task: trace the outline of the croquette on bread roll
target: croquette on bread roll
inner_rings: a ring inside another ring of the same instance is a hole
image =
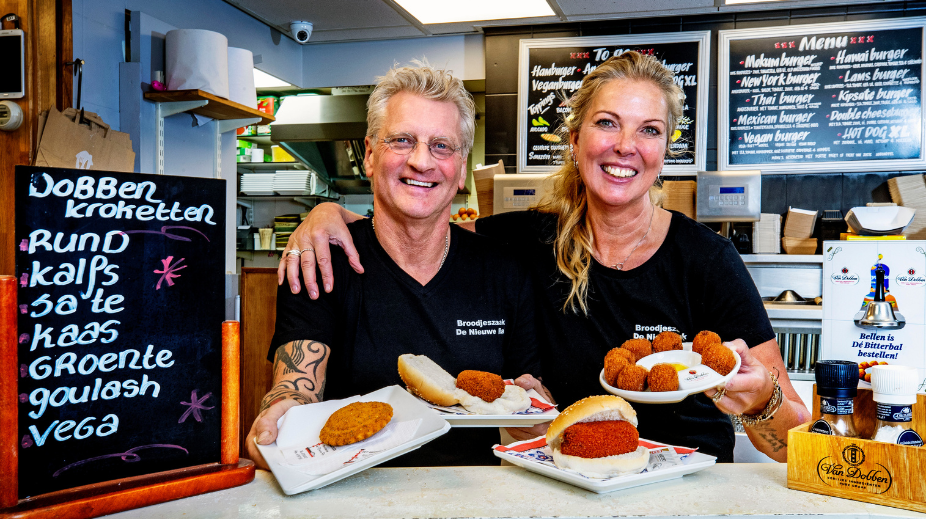
[[[554,464],[559,468],[574,470],[589,477],[606,478],[624,474],[640,473],[647,466],[649,458],[649,449],[639,445],[636,413],[629,403],[617,396],[592,396],[581,400],[568,407],[552,421],[546,436],[547,445],[552,449]]]
[[[498,397],[498,383],[502,379],[497,375],[484,372],[468,370],[461,373],[460,387],[458,387],[458,380],[425,355],[402,354],[398,360],[398,369],[400,377],[410,392],[436,405],[451,406],[460,403],[468,412],[485,415],[503,415],[522,411],[530,408],[531,402],[525,390],[518,386],[506,384]],[[485,400],[479,396],[484,396],[492,401]]]

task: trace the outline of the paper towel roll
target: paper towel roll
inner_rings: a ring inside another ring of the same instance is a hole
[[[228,74],[229,100],[236,102],[255,109],[257,108],[257,104],[256,91],[254,81],[254,76],[253,55],[251,51],[245,49],[228,47]]]
[[[227,99],[229,95],[228,72],[228,47],[227,38],[222,34],[210,31],[194,29],[180,29],[169,31],[166,36],[166,73],[168,90],[199,89]]]

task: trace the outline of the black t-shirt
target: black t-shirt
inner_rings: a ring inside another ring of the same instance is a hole
[[[503,214],[477,219],[477,232],[507,242],[532,269],[539,295],[545,301],[538,309],[538,320],[546,337],[541,356],[545,383],[562,409],[583,397],[605,393],[598,380],[605,354],[628,339],[638,337],[653,338],[663,330],[676,331],[688,342],[701,330],[713,330],[725,341],[741,338],[752,348],[775,337],[757,290],[743,262],[730,241],[679,213],[673,212],[669,231],[664,242],[653,256],[642,265],[627,271],[618,271],[592,261],[588,295],[588,317],[563,309],[571,284],[557,269],[552,242],[556,232],[556,215],[530,211]],[[638,414],[640,435],[644,438],[683,446],[696,447],[722,461],[731,461],[735,437],[730,420],[702,393],[675,404],[632,404]]]
[[[333,291],[313,301],[305,289],[294,295],[285,284],[278,289],[276,325],[268,357],[272,360],[278,346],[296,340],[317,340],[330,346],[324,397],[328,401],[363,394],[394,384],[403,385],[397,371],[397,357],[407,353],[426,355],[453,376],[466,369],[482,370],[513,379],[523,374],[541,375],[534,314],[536,302],[529,272],[502,246],[488,238],[453,226],[447,259],[434,278],[423,287],[396,264],[377,241],[369,220],[363,219],[348,226],[364,266],[364,275],[354,272],[340,248],[332,247]],[[394,461],[394,466],[497,465],[499,460],[491,454],[491,446],[499,441],[498,428],[453,428],[449,433]]]

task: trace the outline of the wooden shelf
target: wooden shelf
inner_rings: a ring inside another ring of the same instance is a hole
[[[192,113],[220,120],[239,119],[260,117],[261,121],[257,124],[266,125],[276,120],[274,117],[258,110],[220,97],[201,90],[180,90],[176,91],[158,91],[145,93],[144,98],[150,101],[164,103],[206,100],[207,104],[201,107],[190,110]]]

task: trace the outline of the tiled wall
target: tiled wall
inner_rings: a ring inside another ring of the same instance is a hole
[[[517,87],[519,39],[655,33],[708,30],[712,31],[706,169],[717,170],[717,59],[718,31],[723,30],[922,16],[926,16],[926,1],[909,1],[816,8],[653,18],[485,29],[486,103],[486,164],[504,160],[507,173],[516,173],[517,131]],[[871,202],[890,202],[886,181],[892,177],[915,172],[891,172],[764,175],[762,187],[762,212],[785,214],[789,206],[818,210],[839,209],[845,213],[849,208]]]

